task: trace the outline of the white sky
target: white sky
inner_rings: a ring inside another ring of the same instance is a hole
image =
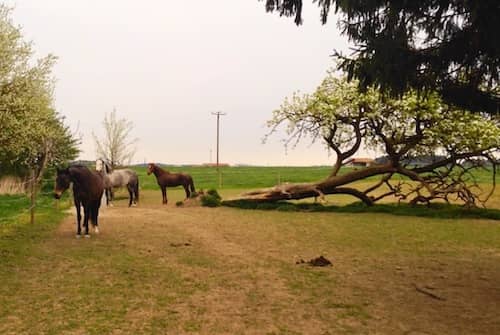
[[[134,122],[133,136],[139,138],[137,154],[132,162],[152,161],[175,164],[215,162],[216,142],[216,120],[211,111],[222,111],[228,114],[221,118],[220,161],[232,164],[280,165],[309,165],[332,164],[333,159],[321,144],[310,145],[306,142],[288,153],[280,141],[284,137],[276,134],[264,145],[261,140],[267,131],[265,122],[284,99],[295,91],[312,92],[321,81],[332,64],[331,55],[334,49],[348,51],[346,39],[341,37],[334,16],[326,26],[320,25],[318,9],[306,1],[303,26],[296,27],[292,20],[266,13],[263,2],[255,0],[213,0],[209,1],[127,0],[12,0],[6,2],[14,6],[13,21],[22,27],[25,38],[32,41],[39,57],[51,52],[60,58],[53,71],[56,78],[56,107],[74,130],[78,126],[83,138],[81,159],[95,160],[95,148],[91,133],[102,134],[102,118],[116,107],[118,116]]]

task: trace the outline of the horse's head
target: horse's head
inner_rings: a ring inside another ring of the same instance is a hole
[[[104,161],[100,158],[96,160],[95,167],[96,171],[100,172],[104,172]]]
[[[147,171],[147,175],[151,175],[149,174],[153,173],[154,170],[156,166],[154,165],[156,164],[150,163],[148,165]]]
[[[96,160],[95,167],[96,171],[101,172],[106,174],[111,172],[111,168],[108,163],[104,160],[104,159],[100,158]]]
[[[55,180],[54,197],[59,200],[63,192],[69,188],[71,181],[70,173],[68,168],[64,169],[59,169],[58,167],[57,171],[56,182]]]

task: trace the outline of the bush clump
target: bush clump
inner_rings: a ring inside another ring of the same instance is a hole
[[[208,194],[201,197],[201,202],[202,206],[209,207],[217,207],[221,205],[221,200],[211,195],[208,195]]]
[[[221,205],[221,197],[215,189],[210,189],[200,198],[201,202],[201,205],[207,207],[217,207]]]
[[[214,197],[220,200],[222,199],[220,195],[219,194],[216,189],[209,189],[206,193],[206,194]]]
[[[184,204],[184,202],[182,201],[177,201],[176,204],[177,207],[182,207]]]

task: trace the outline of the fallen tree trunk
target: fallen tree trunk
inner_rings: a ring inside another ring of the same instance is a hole
[[[377,165],[350,172],[344,175],[336,176],[332,176],[324,180],[317,183],[283,184],[269,188],[261,189],[245,193],[236,199],[230,200],[243,200],[259,202],[273,202],[283,200],[297,200],[306,198],[317,197],[323,198],[325,195],[334,194],[346,194],[351,195],[359,199],[368,205],[373,205],[373,198],[369,196],[365,193],[354,188],[347,187],[343,187],[343,185],[372,176],[395,172],[396,170],[393,166],[389,164]]]
[[[406,201],[413,206],[419,203],[430,205],[432,200],[450,202],[450,197],[454,195],[458,201],[463,202],[466,206],[473,207],[479,202],[485,204],[492,192],[488,193],[484,199],[480,199],[481,189],[469,171],[476,166],[467,167],[455,166],[443,167],[438,171],[424,175],[417,173],[419,168],[409,168],[388,162],[390,163],[370,166],[362,169],[351,171],[345,174],[331,176],[322,181],[314,183],[283,184],[268,188],[260,189],[245,193],[240,196],[228,201],[273,202],[284,200],[298,200],[313,197],[323,199],[325,195],[338,194],[346,194],[357,198],[369,206],[386,197],[392,196],[401,201]],[[381,176],[381,179],[372,186],[363,191],[348,186],[348,184],[374,176]],[[398,179],[391,181],[392,176],[396,174],[403,176],[410,180]],[[493,165],[493,178],[495,178],[496,165]],[[379,191],[383,185],[387,190]],[[493,182],[493,190],[495,187],[495,182]],[[467,179],[472,177],[472,182]]]
[[[366,204],[369,205],[373,205],[373,199],[362,192],[353,188],[345,187],[330,187],[322,189],[318,187],[318,184],[312,183],[308,184],[290,184],[278,185],[274,187],[256,190],[250,192],[244,193],[239,197],[231,200],[244,200],[258,202],[273,202],[283,200],[296,200],[314,197],[318,197],[322,198],[326,195],[331,194],[347,194],[358,198]]]

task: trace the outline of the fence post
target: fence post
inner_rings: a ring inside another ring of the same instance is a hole
[[[30,218],[30,223],[33,224],[35,223],[35,214],[36,194],[35,171],[36,170],[32,169],[31,176],[31,199]]]

